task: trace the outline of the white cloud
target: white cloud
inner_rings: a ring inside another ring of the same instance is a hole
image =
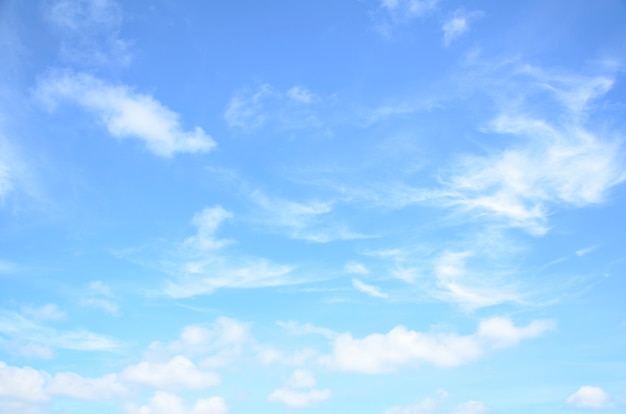
[[[183,131],[179,120],[180,116],[149,95],[137,93],[125,86],[113,85],[86,74],[75,74],[65,71],[54,71],[39,80],[36,93],[43,102],[53,108],[59,101],[67,101],[75,103],[92,113],[104,124],[111,135],[120,139],[135,138],[143,141],[149,150],[157,156],[170,157],[177,153],[198,153],[207,152],[214,148],[216,144],[199,126],[192,131]]]
[[[437,290],[432,293],[435,297],[458,304],[464,308],[471,310],[478,308],[491,306],[506,302],[521,302],[521,298],[512,287],[501,281],[493,274],[488,276],[484,275],[484,271],[477,272],[466,269],[466,260],[474,255],[472,251],[462,251],[460,252],[445,252],[435,260],[434,273],[436,278]]]
[[[372,297],[385,298],[385,299],[389,296],[385,293],[380,291],[378,287],[371,285],[369,285],[357,279],[352,279],[352,284],[354,288]]]
[[[484,413],[488,411],[488,407],[484,403],[480,401],[471,400],[456,406],[452,409],[451,414],[480,414]]]
[[[454,41],[469,31],[471,21],[481,16],[482,12],[477,11],[471,12],[465,12],[462,10],[456,10],[452,17],[445,21],[442,27],[443,33],[443,42],[445,46],[449,46]]]
[[[569,405],[579,408],[585,408],[596,409],[609,408],[612,406],[611,399],[608,393],[599,387],[586,385],[581,387],[573,394],[567,398],[566,403]]]
[[[48,397],[44,389],[46,381],[46,376],[41,372],[29,367],[23,367],[23,368],[7,366],[5,363],[0,361],[0,396],[20,401],[33,402],[46,401]]]
[[[612,138],[604,129],[602,136],[593,132],[587,124],[588,114],[593,102],[609,90],[614,81],[606,77],[572,77],[547,74],[536,68],[524,66],[515,70],[524,80],[507,92],[515,95],[516,105],[501,105],[504,109],[483,132],[512,135],[519,139],[516,144],[484,156],[467,156],[461,159],[451,173],[443,179],[445,189],[437,195],[444,205],[458,208],[484,218],[499,219],[511,226],[522,228],[534,235],[542,235],[548,231],[547,219],[551,207],[558,205],[583,206],[604,202],[610,188],[624,181],[626,177],[621,140]],[[559,104],[550,122],[543,113],[534,115],[527,101],[545,92]]]
[[[128,390],[126,386],[122,384],[116,374],[111,374],[98,378],[86,378],[71,372],[58,373],[50,380],[46,390],[49,394],[60,395],[77,399],[92,400],[110,399],[127,394]]]
[[[222,397],[211,397],[197,400],[191,408],[187,408],[182,400],[177,396],[170,393],[160,391],[155,393],[153,397],[149,400],[148,404],[138,407],[134,404],[129,404],[126,408],[127,414],[225,414],[229,411],[227,405]]]
[[[592,252],[597,249],[597,246],[588,246],[590,247],[583,248],[576,251],[575,254],[580,257],[584,256]]]
[[[408,330],[402,326],[397,326],[386,334],[372,334],[357,340],[349,333],[340,334],[334,341],[332,355],[322,358],[322,362],[334,369],[345,371],[369,373],[373,374],[393,371],[410,366],[416,366],[427,363],[439,367],[452,367],[468,363],[477,359],[489,351],[514,345],[524,339],[536,337],[553,328],[555,323],[547,320],[535,321],[524,327],[517,327],[508,318],[492,318],[481,321],[476,333],[464,336],[450,333],[424,333]]]
[[[90,307],[100,309],[109,314],[115,316],[119,315],[119,304],[113,300],[114,296],[112,293],[110,288],[107,284],[98,280],[90,282],[85,291],[85,294],[81,298],[79,304],[84,307]]]
[[[287,330],[292,334],[297,335],[320,335],[329,338],[333,338],[338,334],[330,329],[319,327],[309,323],[304,323],[304,324],[294,321],[280,321],[276,323],[283,328]]]
[[[120,38],[119,34],[123,18],[122,10],[114,0],[54,0],[47,2],[44,12],[44,18],[62,35],[61,50],[61,57],[76,64],[121,65],[128,65],[131,60],[128,42]]]
[[[448,399],[448,394],[444,389],[439,389],[434,397],[427,397],[414,404],[406,406],[395,406],[388,409],[383,414],[433,414],[447,412],[451,414],[481,414],[487,412],[488,408],[485,404],[479,401],[472,400],[457,405],[448,410],[446,407],[446,403]]]
[[[22,307],[22,313],[38,321],[52,321],[64,319],[66,317],[66,313],[58,308],[58,306],[54,304],[47,304],[39,307],[27,306]]]
[[[150,345],[147,351],[148,358],[161,358],[179,354],[190,356],[208,356],[202,362],[203,367],[215,368],[229,364],[236,360],[243,351],[243,347],[251,342],[252,338],[249,331],[250,325],[230,318],[220,317],[208,326],[200,325],[191,325],[184,327],[178,339],[166,344],[155,342]]]
[[[312,373],[308,371],[300,369],[296,369],[292,374],[287,381],[285,385],[289,388],[313,388],[316,384],[316,380]]]
[[[85,330],[63,331],[55,329],[42,325],[13,312],[0,310],[0,333],[16,341],[28,344],[27,346],[39,345],[48,348],[54,348],[81,351],[111,351],[119,348],[122,345],[114,339]]]
[[[223,222],[232,218],[233,213],[226,211],[222,206],[218,205],[214,207],[207,207],[194,215],[192,222],[197,228],[197,234],[185,240],[185,245],[193,247],[201,250],[208,249],[217,249],[229,243],[227,240],[220,240],[215,238],[215,233],[219,227]]]
[[[303,408],[329,399],[332,395],[331,390],[325,390],[311,389],[316,385],[316,381],[313,375],[307,371],[299,369],[295,371],[288,379],[284,387],[274,390],[268,397],[268,401],[273,402],[279,402],[293,408]],[[303,389],[312,388],[305,391]]]
[[[273,126],[283,129],[297,129],[305,127],[320,126],[319,115],[312,106],[321,99],[302,85],[297,85],[283,92],[266,83],[259,86],[255,90],[247,88],[242,89],[235,93],[229,102],[224,114],[224,118],[230,128],[238,128],[244,130],[253,130],[265,126]]]
[[[289,389],[276,389],[269,395],[268,400],[271,402],[280,402],[292,408],[303,408],[329,399],[332,395],[331,390],[320,390],[314,389],[306,391],[297,391]]]
[[[250,195],[252,199],[262,210],[259,221],[266,226],[287,232],[290,238],[320,243],[326,243],[338,240],[346,240],[367,238],[368,236],[352,232],[343,225],[332,223],[333,202],[326,202],[315,200],[303,203],[283,199],[276,197],[269,197],[257,190]]]
[[[383,9],[390,13],[395,20],[404,21],[423,16],[433,11],[436,7],[438,3],[438,0],[382,0],[380,4]]]
[[[127,367],[120,376],[126,381],[133,383],[150,386],[159,389],[188,389],[201,390],[221,383],[218,375],[214,373],[201,370],[192,362],[183,356],[179,355],[164,363],[143,361],[136,365]]]
[[[346,264],[344,268],[346,272],[355,274],[359,274],[366,275],[370,273],[366,266],[360,263],[352,262]]]

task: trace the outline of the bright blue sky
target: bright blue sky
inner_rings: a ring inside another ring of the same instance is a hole
[[[0,2],[0,413],[232,414],[259,412],[430,414],[621,412],[626,408],[626,150],[626,4],[622,1],[454,1],[450,0],[234,1],[7,0]]]

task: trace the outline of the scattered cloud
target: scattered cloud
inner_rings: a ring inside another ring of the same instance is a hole
[[[273,402],[279,402],[293,408],[301,408],[316,404],[329,399],[332,395],[331,391],[326,389],[324,390],[312,389],[316,384],[316,380],[310,372],[303,370],[296,370],[286,382],[285,387],[274,390],[268,397],[268,401]]]
[[[185,245],[193,247],[200,250],[215,249],[222,247],[230,242],[227,240],[219,240],[215,238],[215,233],[219,227],[223,222],[232,218],[233,213],[226,211],[222,206],[218,205],[214,207],[208,207],[193,216],[192,222],[197,228],[197,234],[185,240]]]
[[[235,93],[229,102],[224,113],[224,118],[229,127],[244,130],[254,130],[266,126],[273,126],[282,129],[299,129],[304,127],[321,126],[319,115],[312,106],[321,100],[318,96],[303,86],[297,85],[283,92],[269,84],[265,83],[254,89],[246,88],[241,89]]]
[[[257,190],[252,193],[251,197],[255,204],[263,209],[260,221],[267,226],[288,232],[290,238],[320,243],[326,243],[338,240],[360,239],[370,237],[365,235],[355,233],[349,230],[345,226],[332,223],[333,202],[324,202],[315,200],[305,203],[296,202],[275,197],[269,197]]]
[[[63,331],[46,326],[27,318],[20,314],[13,312],[4,310],[0,310],[0,334],[31,349],[35,346],[39,349],[42,347],[53,349],[60,349],[80,351],[112,351],[120,348],[121,344],[117,341],[111,338],[85,330]]]
[[[352,284],[354,288],[368,295],[373,297],[384,298],[384,299],[388,298],[388,294],[382,292],[377,286],[369,285],[357,279],[352,279]]]
[[[604,77],[575,78],[547,74],[539,69],[522,65],[517,71],[518,76],[527,79],[510,92],[524,97],[518,107],[505,106],[501,113],[492,120],[484,132],[492,134],[508,135],[519,138],[518,143],[484,156],[463,156],[453,169],[441,179],[445,189],[432,195],[444,205],[457,208],[483,218],[500,218],[511,226],[522,228],[534,235],[543,235],[549,230],[547,219],[551,207],[558,205],[582,206],[601,203],[607,198],[608,189],[626,180],[626,170],[621,141],[604,132],[599,135],[586,125],[586,115],[593,101],[607,92],[613,83],[612,78]],[[559,115],[549,120],[540,114],[534,115],[523,101],[547,92],[549,98],[557,100]]]
[[[426,397],[412,405],[404,406],[395,406],[386,410],[383,414],[434,414],[446,412],[452,414],[480,414],[484,413],[488,410],[486,405],[482,402],[473,400],[462,403],[455,406],[450,409],[446,407],[449,397],[448,393],[442,389],[438,389],[434,397]]]
[[[583,248],[576,251],[575,254],[579,257],[585,256],[586,255],[592,252],[598,248],[598,246],[588,246],[590,247]]]
[[[62,58],[75,64],[118,65],[125,66],[129,64],[132,59],[129,42],[121,38],[119,34],[123,20],[122,10],[114,0],[55,0],[46,2],[44,10],[44,18],[61,36],[61,48],[60,53]]]
[[[366,266],[360,263],[353,262],[349,262],[344,267],[345,271],[349,273],[356,274],[366,275],[370,273]]]
[[[203,153],[212,150],[216,145],[212,138],[198,126],[192,131],[183,130],[179,120],[180,116],[163,105],[152,96],[135,92],[127,86],[110,84],[87,74],[77,74],[67,71],[52,71],[40,78],[35,93],[40,100],[51,108],[64,101],[75,103],[95,115],[113,137],[122,139],[133,138],[141,140],[153,154],[162,157],[171,157],[177,153]]]
[[[437,6],[439,2],[438,0],[382,0],[380,4],[381,8],[387,12],[388,12],[392,19],[397,22],[405,22],[417,17],[422,17],[432,12]]]
[[[183,400],[177,396],[168,392],[158,391],[153,396],[146,405],[140,406],[133,404],[128,404],[125,411],[129,414],[225,414],[229,411],[225,401],[222,397],[211,397],[197,400],[191,408],[187,408]]]
[[[184,389],[202,390],[220,383],[220,379],[218,375],[212,372],[207,372],[200,369],[192,362],[182,355],[178,355],[164,363],[143,361],[136,365],[128,367],[123,371],[121,375],[125,380],[129,382],[153,387],[157,389],[165,389],[169,390]]]
[[[127,394],[128,390],[116,374],[111,374],[98,378],[86,378],[71,372],[62,372],[55,375],[50,381],[46,389],[49,394],[58,395],[84,400],[106,400]]]
[[[483,15],[483,13],[479,11],[467,12],[460,10],[456,10],[451,18],[445,21],[442,27],[443,33],[443,42],[445,46],[449,46],[454,41],[469,31],[471,21]]]
[[[109,314],[115,316],[119,315],[119,304],[114,300],[114,296],[111,291],[108,285],[98,280],[90,282],[79,302],[81,306],[100,309]]]
[[[57,305],[53,304],[47,304],[42,306],[37,307],[33,306],[26,306],[22,307],[22,314],[23,314],[37,321],[52,321],[64,319],[67,316],[65,312],[59,309]]]
[[[508,318],[496,317],[481,321],[476,332],[470,335],[461,335],[449,333],[424,333],[408,330],[403,326],[397,326],[386,334],[372,334],[357,340],[349,333],[340,334],[334,341],[332,355],[322,358],[323,363],[336,370],[375,374],[395,371],[401,368],[418,366],[425,363],[440,367],[453,367],[474,361],[490,351],[515,345],[524,339],[537,337],[554,327],[554,322],[547,320],[537,320],[524,327],[518,327]]]
[[[323,336],[327,338],[334,338],[337,334],[336,332],[330,329],[316,326],[312,324],[308,323],[301,323],[294,321],[286,321],[284,322],[280,321],[276,323],[281,327],[285,329],[289,332],[294,335],[319,335]]]
[[[452,409],[451,414],[480,414],[488,412],[488,408],[482,401],[471,400],[460,404],[456,406]]]
[[[586,385],[581,387],[573,394],[567,398],[566,403],[571,406],[579,408],[583,408],[598,409],[609,408],[612,406],[611,399],[608,393],[599,387]]]

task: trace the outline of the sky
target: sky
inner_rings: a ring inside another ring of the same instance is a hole
[[[226,414],[251,413],[473,414],[617,413],[626,411],[626,299],[626,2],[618,0],[497,1],[413,0],[228,1],[0,0],[0,413]]]

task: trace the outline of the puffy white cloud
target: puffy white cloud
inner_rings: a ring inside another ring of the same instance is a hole
[[[23,367],[23,368],[8,366],[3,362],[0,361],[0,396],[20,401],[33,402],[38,402],[47,400],[48,396],[45,391],[45,386],[47,378],[45,374],[30,367]]]
[[[610,396],[606,391],[599,387],[586,385],[587,386],[582,386],[573,394],[568,397],[566,401],[568,405],[580,408],[600,409],[605,408],[610,408],[612,405]]]
[[[178,339],[166,344],[155,342],[150,345],[147,352],[148,357],[159,358],[180,354],[184,355],[203,356],[202,367],[218,367],[227,365],[235,360],[242,352],[245,345],[253,341],[249,331],[249,324],[225,317],[219,317],[210,325],[191,325],[184,327]]]
[[[388,296],[387,294],[381,291],[377,286],[369,285],[357,279],[352,279],[352,284],[354,288],[370,296],[374,297],[383,298],[387,298]]]
[[[424,414],[435,413],[445,401],[448,397],[448,393],[444,389],[439,389],[434,397],[427,397],[415,403],[408,406],[395,406],[388,409],[383,414]]]
[[[191,408],[187,408],[182,400],[176,395],[160,391],[155,393],[153,397],[149,400],[148,404],[138,407],[133,404],[128,405],[126,409],[128,414],[225,414],[229,411],[223,397],[211,397],[197,400]]]
[[[76,74],[65,71],[53,71],[40,79],[35,93],[43,102],[53,108],[59,101],[67,101],[75,103],[94,114],[104,124],[111,135],[120,139],[135,138],[143,141],[149,150],[157,156],[170,157],[177,153],[192,153],[207,152],[214,148],[216,144],[199,126],[192,131],[183,131],[179,120],[180,116],[149,95],[137,93],[125,86],[111,84],[86,74]]]
[[[125,395],[128,391],[127,386],[121,383],[119,377],[115,374],[111,374],[98,378],[86,378],[71,372],[58,373],[50,380],[46,389],[49,394],[68,396],[76,399],[91,400],[110,399],[118,396]]]
[[[440,367],[451,367],[461,365],[475,360],[492,350],[512,346],[524,339],[536,337],[553,328],[555,323],[547,320],[535,321],[524,327],[515,326],[509,318],[496,317],[481,321],[476,332],[470,335],[461,335],[450,333],[423,333],[409,330],[402,326],[397,326],[385,334],[371,334],[358,340],[349,333],[340,334],[334,341],[332,355],[321,358],[322,362],[332,368],[344,371],[359,372],[375,374],[394,371],[404,367],[417,366],[421,364],[430,364]]]
[[[127,367],[120,375],[126,381],[137,384],[150,386],[159,389],[165,389],[169,390],[178,389],[194,389],[198,390],[207,388],[220,383],[220,379],[218,375],[214,373],[201,370],[192,362],[183,356],[179,355],[164,363],[143,361],[136,365]]]

